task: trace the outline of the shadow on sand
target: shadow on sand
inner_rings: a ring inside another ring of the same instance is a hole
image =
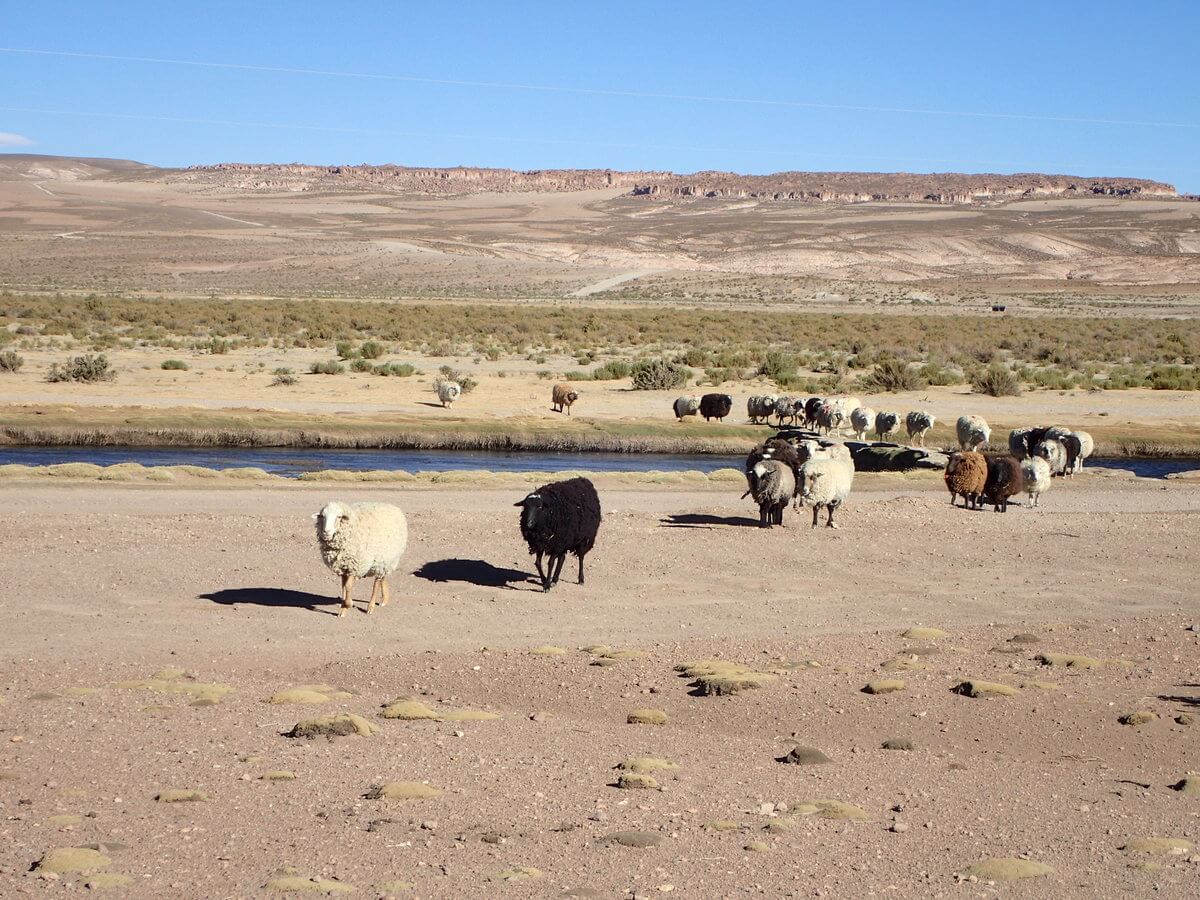
[[[660,521],[660,526],[671,528],[704,528],[725,527],[760,527],[759,519],[742,516],[723,516],[704,514],[683,513],[670,515]]]
[[[231,588],[198,595],[200,599],[207,599],[223,605],[248,604],[279,608],[286,607],[303,609],[337,615],[332,609],[321,608],[340,605],[340,599],[335,596],[320,595],[303,591],[278,588]]]
[[[435,582],[447,583],[452,582],[468,583],[483,587],[514,589],[513,584],[530,582],[534,579],[530,572],[514,569],[497,567],[485,561],[453,558],[427,562],[413,573],[416,577]]]

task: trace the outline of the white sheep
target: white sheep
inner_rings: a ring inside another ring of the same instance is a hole
[[[1088,458],[1094,453],[1095,447],[1094,440],[1089,433],[1082,431],[1073,432],[1080,442],[1080,451],[1076,460],[1076,471],[1082,471],[1084,462]]]
[[[373,613],[377,594],[381,595],[380,606],[387,605],[389,597],[386,579],[398,566],[407,544],[407,524],[403,511],[394,505],[372,502],[345,504],[335,501],[327,504],[314,516],[321,555],[327,567],[342,579],[341,616],[352,606],[351,596],[355,578],[374,577],[367,614]]]
[[[1048,463],[1051,475],[1061,475],[1065,473],[1067,465],[1067,451],[1062,441],[1054,438],[1048,438],[1038,443],[1033,449],[1032,456],[1044,459]]]
[[[849,496],[855,472],[853,462],[844,458],[842,453],[835,454],[830,450],[815,451],[801,466],[801,487],[797,505],[811,507],[813,511],[812,528],[817,527],[819,511],[823,505],[827,510],[827,527],[836,528],[833,518],[834,510],[841,506]]]
[[[963,415],[956,421],[956,431],[960,450],[969,451],[976,451],[987,447],[990,443],[990,428],[985,420],[981,416],[975,415]]]
[[[698,413],[700,402],[699,398],[695,396],[680,396],[674,401],[673,410],[677,418],[681,420],[686,416],[694,416]]]
[[[859,406],[850,413],[850,420],[853,432],[856,439],[865,441],[867,435],[874,423],[875,419],[875,411],[868,407]]]
[[[908,413],[905,420],[907,433],[910,440],[914,445],[925,446],[925,437],[937,421],[935,416],[925,411],[916,410]]]
[[[457,382],[445,379],[441,379],[436,382],[435,387],[439,400],[444,408],[448,408],[452,407],[453,402],[458,399],[462,392],[462,388]]]
[[[1039,456],[1035,456],[1021,461],[1021,469],[1023,478],[1024,490],[1029,496],[1031,508],[1039,506],[1040,495],[1048,489],[1051,483],[1051,474],[1050,465],[1047,460]]]

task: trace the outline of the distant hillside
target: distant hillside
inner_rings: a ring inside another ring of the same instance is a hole
[[[753,198],[758,200],[804,202],[853,202],[890,201],[962,204],[986,200],[1025,197],[1072,197],[1095,196],[1177,198],[1173,185],[1144,179],[1035,174],[936,174],[823,172],[788,172],[765,175],[742,175],[724,172],[703,172],[687,175],[653,171],[575,170],[546,170],[522,171],[486,168],[413,168],[393,165],[317,166],[298,164],[227,164],[158,171],[152,176],[220,191],[291,192],[342,191],[376,191],[432,195],[464,195],[486,192],[559,192],[622,188],[637,196],[668,198]]]
[[[154,167],[135,161],[120,159],[54,156],[34,154],[0,154],[0,175],[15,175],[31,178],[51,178],[65,180],[76,180],[119,173],[150,172],[160,171]]]

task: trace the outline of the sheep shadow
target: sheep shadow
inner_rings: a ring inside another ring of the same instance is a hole
[[[760,528],[760,523],[759,519],[743,516],[722,516],[707,514],[681,513],[683,514],[672,514],[660,520],[660,527],[673,528],[697,528],[732,527],[749,527]]]
[[[249,604],[275,608],[296,608],[336,615],[332,610],[321,609],[321,607],[340,604],[340,598],[283,588],[247,588],[222,589],[198,595],[198,599],[206,599],[222,605]]]
[[[440,402],[428,401],[416,401],[416,404],[437,409],[445,409],[444,405]]]
[[[528,583],[534,578],[530,572],[515,569],[498,567],[483,560],[452,558],[427,562],[413,573],[416,577],[439,583],[461,582],[484,587],[501,588],[515,590],[514,583]]]
[[[1164,694],[1158,697],[1159,700],[1170,703],[1176,703],[1183,706],[1200,707],[1200,695]],[[1186,688],[1193,688],[1200,687],[1200,685],[1190,684],[1182,684],[1177,687]]]

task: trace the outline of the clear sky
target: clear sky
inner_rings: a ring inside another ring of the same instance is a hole
[[[235,161],[579,168],[702,170],[1038,171],[1151,177],[1200,193],[1200,1],[1042,2],[668,2],[310,2],[77,0],[0,1],[0,151],[129,158],[169,166]],[[224,64],[216,66],[11,52],[16,49]]]

